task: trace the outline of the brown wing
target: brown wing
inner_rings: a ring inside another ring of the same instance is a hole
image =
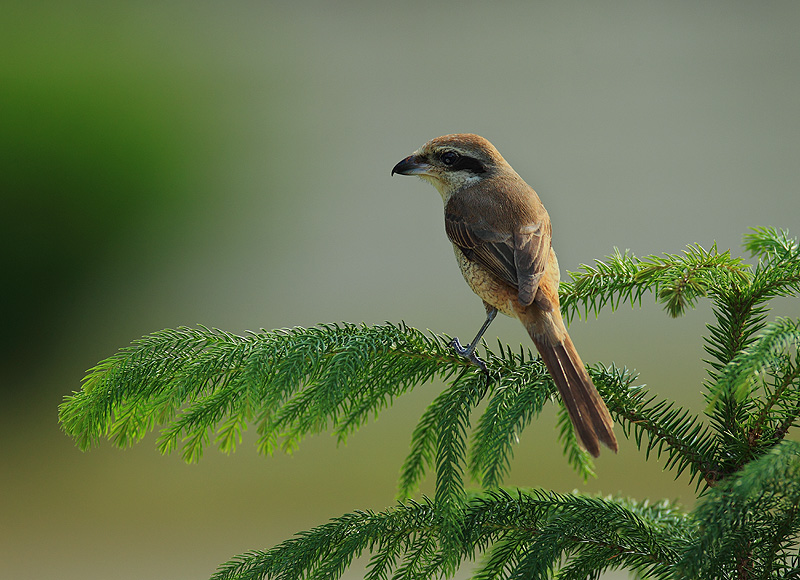
[[[536,295],[539,283],[545,271],[551,248],[551,237],[549,228],[542,228],[539,223],[526,226],[514,234],[514,258],[518,281],[518,298],[521,303],[526,306],[532,303]]]
[[[513,238],[510,234],[500,234],[480,225],[470,224],[465,220],[453,214],[445,214],[445,228],[449,239],[470,259],[478,262],[496,276],[516,288],[518,284],[516,268],[514,263]]]
[[[539,282],[544,273],[550,251],[551,240],[549,228],[543,228],[538,224],[528,225],[513,233],[504,234],[497,231],[481,220],[471,221],[448,211],[445,216],[445,228],[449,239],[470,259],[479,263],[494,275],[518,290],[518,299],[525,307],[534,301]]]

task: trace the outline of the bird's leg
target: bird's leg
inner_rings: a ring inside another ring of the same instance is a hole
[[[467,359],[480,368],[485,372],[487,372],[486,363],[475,354],[475,350],[481,338],[497,314],[497,309],[486,304],[486,319],[472,342],[465,347],[461,345],[460,341],[457,337],[452,340],[450,344],[453,350],[459,355]]]

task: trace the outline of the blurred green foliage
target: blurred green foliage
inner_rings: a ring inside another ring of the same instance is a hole
[[[175,170],[184,164],[193,130],[180,107],[188,88],[170,79],[158,64],[144,59],[133,67],[121,67],[99,44],[91,51],[79,50],[75,53],[26,51],[19,43],[13,65],[0,68],[0,243],[4,249],[0,293],[5,331],[0,340],[0,363],[33,353],[28,346],[46,323],[68,306],[84,280],[101,275],[103,263],[113,260],[122,240],[129,238],[151,218],[168,213],[170,206],[187,195]]]

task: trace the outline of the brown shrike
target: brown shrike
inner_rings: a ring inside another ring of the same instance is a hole
[[[474,340],[464,348],[455,338],[452,346],[457,352],[485,370],[485,364],[475,354],[476,346],[498,311],[520,320],[527,330],[558,389],[580,441],[593,456],[599,456],[599,441],[616,452],[618,448],[609,411],[592,382],[568,334],[560,313],[558,290],[560,274],[556,256],[551,246],[551,225],[549,216],[535,191],[516,173],[489,141],[474,134],[452,134],[433,139],[392,168],[392,174],[416,175],[431,183],[441,194],[445,207],[445,229],[466,282],[483,301],[487,313],[486,320]]]

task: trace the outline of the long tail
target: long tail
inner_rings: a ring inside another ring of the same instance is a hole
[[[588,452],[596,457],[600,454],[599,441],[615,452],[619,449],[613,431],[613,421],[607,408],[592,382],[568,334],[562,342],[552,345],[543,342],[530,331],[531,337],[560,393],[578,437]]]

